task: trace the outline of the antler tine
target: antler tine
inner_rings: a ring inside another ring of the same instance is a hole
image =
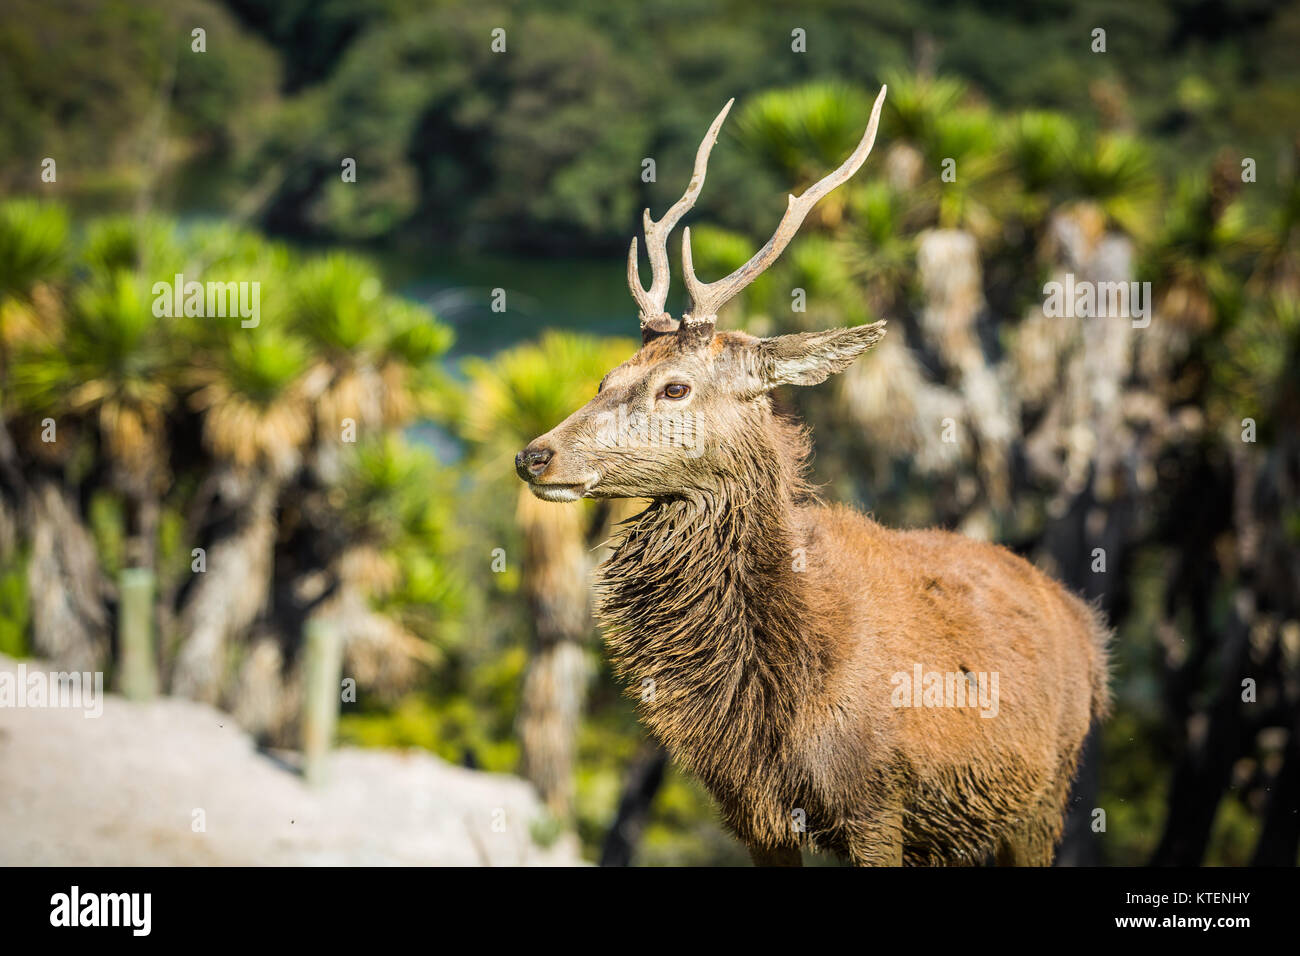
[[[776,260],[796,233],[808,213],[820,199],[853,176],[863,164],[872,149],[887,88],[883,85],[875,102],[864,136],[856,148],[843,164],[797,197],[790,195],[788,207],[771,239],[747,262],[731,274],[715,282],[706,284],[699,281],[694,272],[691,252],[689,228],[684,229],[682,251],[683,271],[691,302],[689,311],[682,319],[683,328],[715,324],[718,310],[747,286]]]
[[[670,269],[667,250],[667,238],[682,216],[692,208],[704,184],[709,156],[716,141],[721,126],[734,102],[734,98],[727,102],[712,123],[697,150],[692,177],[683,195],[664,215],[658,222],[652,219],[648,208],[643,213],[643,224],[647,254],[652,270],[651,288],[647,291],[640,282],[636,237],[631,242],[628,261],[628,281],[631,292],[639,308],[643,335],[648,323],[658,319],[663,314],[670,283]]]

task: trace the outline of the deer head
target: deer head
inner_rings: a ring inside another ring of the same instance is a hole
[[[670,280],[666,238],[697,199],[705,179],[709,155],[733,100],[714,119],[697,152],[693,175],[684,195],[656,222],[647,209],[643,216],[646,250],[653,276],[648,291],[640,281],[637,240],[632,240],[628,260],[628,283],[639,309],[643,348],[605,376],[595,397],[554,429],[531,442],[516,458],[516,470],[540,499],[565,502],[585,497],[664,497],[714,493],[764,460],[783,455],[781,432],[770,427],[774,415],[768,393],[779,385],[816,385],[845,367],[884,336],[884,323],[762,338],[736,331],[716,331],[717,313],[780,256],[815,203],[859,170],[872,148],[886,91],[882,86],[862,140],[843,164],[797,197],[791,194],[786,212],[771,239],[743,266],[720,280],[705,284],[694,275],[689,228],[683,229],[682,267],[691,304],[678,322],[664,311]]]

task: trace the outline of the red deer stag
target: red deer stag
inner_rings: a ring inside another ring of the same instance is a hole
[[[516,470],[540,499],[561,502],[587,497],[645,497],[652,503],[627,524],[600,575],[598,612],[613,662],[642,699],[643,719],[679,762],[699,776],[758,865],[799,865],[802,845],[828,849],[857,864],[1050,864],[1060,835],[1071,782],[1089,725],[1108,711],[1107,628],[1097,612],[1027,562],[1002,547],[935,530],[893,531],[848,508],[820,505],[804,481],[807,433],[773,409],[770,390],[783,385],[816,385],[846,367],[885,335],[884,323],[764,338],[714,328],[719,310],[779,256],[816,202],[859,170],[872,147],[885,94],[882,88],[861,142],[844,164],[790,202],[775,234],[751,260],[721,281],[705,284],[693,272],[689,228],[683,231],[682,265],[691,305],[678,323],[664,312],[670,273],[665,239],[702,190],[709,155],[730,102],[714,121],[698,150],[688,190],[658,222],[644,213],[645,248],[654,274],[649,291],[641,286],[635,238],[628,259],[629,284],[640,311],[643,348],[605,376],[594,399],[517,455]]]

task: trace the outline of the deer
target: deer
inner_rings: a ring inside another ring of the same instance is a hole
[[[627,259],[628,284],[639,311],[642,347],[604,377],[593,399],[517,454],[515,469],[538,499],[562,503],[587,498],[640,498],[649,504],[621,525],[597,574],[595,610],[615,672],[628,682],[649,732],[714,798],[722,820],[760,866],[802,866],[802,850],[828,851],[854,865],[1051,865],[1085,738],[1109,711],[1107,622],[1100,611],[1003,546],[940,530],[893,530],[848,507],[822,503],[805,476],[811,440],[805,428],[773,402],[774,389],[819,385],[881,341],[886,322],[766,337],[717,328],[718,311],[778,258],[815,204],[861,168],[873,146],[886,89],[881,88],[862,139],[844,163],[789,202],[774,235],[750,260],[724,278],[705,284],[694,273],[689,226],[682,232],[681,263],[690,305],[676,320],[665,311],[670,277],[666,238],[697,200],[719,130],[734,100],[723,106],[699,146],[689,187],[657,222],[645,210],[642,227],[653,280],[643,287],[635,237]]]

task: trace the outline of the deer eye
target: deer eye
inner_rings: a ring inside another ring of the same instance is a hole
[[[663,388],[661,395],[671,400],[680,400],[686,397],[690,391],[690,386],[679,383],[670,383]]]

